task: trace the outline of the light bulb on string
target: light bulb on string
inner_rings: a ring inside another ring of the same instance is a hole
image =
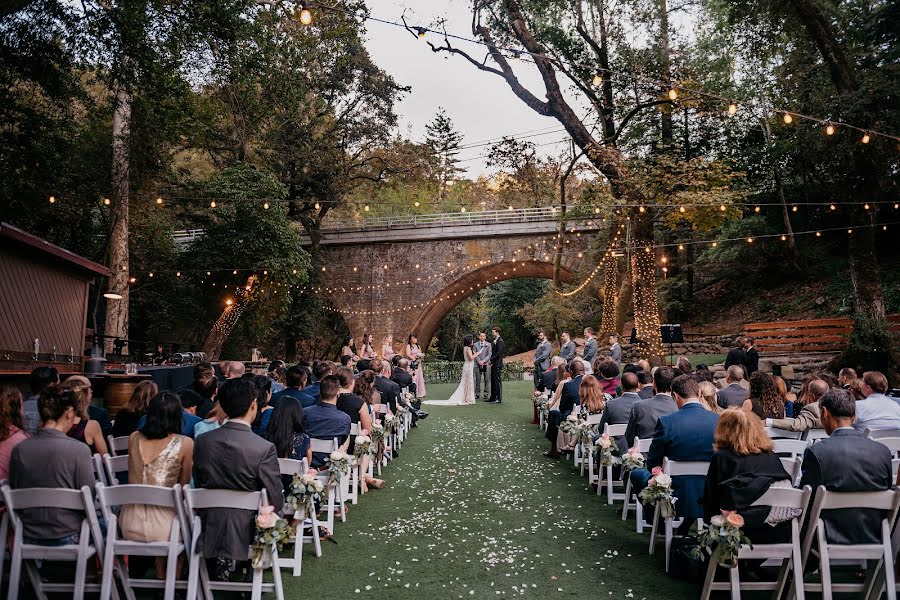
[[[864,209],[867,210],[871,209],[870,208],[870,205],[867,203],[864,204]]]
[[[50,204],[54,204],[56,203],[56,199],[55,197],[51,195],[49,198],[49,202]]]
[[[368,204],[367,203],[364,207],[364,211],[367,212],[371,211],[370,210],[370,208]]]
[[[761,207],[757,205],[754,210],[754,212],[759,213],[761,211]]]
[[[836,210],[836,208],[835,204],[832,203],[830,206],[830,208],[832,211]]]
[[[216,208],[217,204],[215,201],[211,201],[210,203],[210,207],[212,208]]]
[[[321,207],[319,202],[316,202],[314,206],[315,210],[319,211]]]
[[[267,210],[270,208],[270,204],[266,201],[263,205],[263,208]]]
[[[726,208],[724,204],[721,204],[720,207],[720,211],[724,211],[723,212],[727,209]]]
[[[414,207],[418,208],[420,206],[420,202],[419,201],[415,201],[414,203]]]
[[[594,74],[592,78],[592,82],[593,86],[597,87],[601,86],[603,82],[603,78],[601,72],[600,74],[599,72]]]
[[[685,213],[686,212],[686,208],[682,205],[683,206],[680,206],[679,210],[681,213]]]
[[[830,136],[834,135],[835,131],[835,127],[830,123],[828,123],[825,128],[825,131],[826,135]]]
[[[798,211],[798,207],[795,205],[793,205],[792,208],[792,212],[796,212]]]
[[[307,26],[311,24],[313,20],[313,16],[311,10],[304,4],[299,14],[299,19],[302,24]]]
[[[785,111],[783,118],[783,122],[786,124],[790,124],[793,122],[793,118],[791,114],[786,112]]]
[[[869,143],[871,138],[869,133],[865,132],[862,137],[860,141],[864,144],[868,144]]]
[[[156,199],[156,203],[157,205],[161,205],[163,204],[163,200],[161,197],[157,197]]]
[[[732,102],[730,102],[728,106],[727,111],[730,116],[734,116],[735,115],[737,111],[737,107],[736,103]]]
[[[673,88],[668,90],[668,98],[673,101],[677,99],[678,97],[678,93],[676,89]]]
[[[108,198],[104,198],[103,200],[103,204],[107,206],[108,206],[111,204],[111,200]]]

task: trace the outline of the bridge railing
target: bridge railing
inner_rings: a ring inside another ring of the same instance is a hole
[[[435,226],[470,225],[483,225],[516,222],[544,222],[557,219],[561,212],[555,207],[529,208],[458,212],[447,213],[393,215],[364,218],[350,227],[344,222],[325,225],[321,231],[344,230],[358,228],[383,228]]]
[[[182,250],[190,245],[198,239],[204,237],[206,233],[204,229],[191,229],[189,230],[178,230],[173,232],[172,237],[177,247]]]

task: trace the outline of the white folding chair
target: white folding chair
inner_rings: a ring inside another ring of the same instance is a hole
[[[896,438],[900,437],[900,429],[890,429],[872,430],[866,429],[865,432],[869,438],[877,441],[884,438]]]
[[[164,600],[173,600],[176,589],[187,589],[187,580],[177,580],[178,557],[185,549],[185,540],[189,538],[184,526],[183,502],[180,483],[172,488],[144,485],[117,485],[110,487],[97,484],[98,499],[107,527],[104,559],[103,564],[108,566],[103,570],[100,600],[109,600],[114,585],[113,572],[117,575],[129,600],[134,598],[133,589],[164,589]],[[174,513],[168,541],[150,542],[140,542],[128,541],[120,538],[117,523],[119,509],[136,503],[171,509]],[[166,580],[138,578],[130,577],[126,560],[128,556],[166,557]]]
[[[37,597],[45,600],[47,593],[65,593],[76,600],[81,600],[86,592],[100,592],[101,584],[86,583],[87,562],[92,558],[103,555],[103,538],[98,522],[90,489],[85,485],[79,490],[56,488],[34,488],[13,490],[4,484],[2,492],[14,535],[8,590],[8,600],[16,600],[19,596],[22,569],[24,569]],[[59,546],[46,546],[25,542],[21,510],[48,508],[69,510],[82,512],[86,515],[81,524],[78,543]],[[44,561],[75,562],[75,574],[71,583],[48,583],[41,580],[37,562]],[[118,593],[114,588],[112,597],[118,599]]]
[[[663,537],[665,545],[665,570],[668,574],[670,559],[670,550],[674,535],[674,530],[684,521],[675,517],[665,517],[663,520],[664,534],[658,534],[658,526],[660,519],[661,507],[658,502],[653,518],[649,554],[654,554],[659,537]],[[673,461],[664,457],[662,471],[673,478],[683,476],[706,476],[709,469],[709,463],[700,461]],[[698,525],[702,525],[702,519],[697,519]]]
[[[860,598],[872,586],[872,582],[883,577],[888,600],[896,600],[897,596],[891,540],[891,531],[900,508],[900,489],[871,492],[829,492],[821,485],[816,491],[804,541],[802,558],[805,564],[815,542],[819,557],[821,582],[803,582],[804,592],[821,593],[823,600],[831,600],[833,593],[856,593]],[[835,509],[873,509],[886,511],[879,532],[880,542],[865,544],[833,544],[827,541],[827,529],[821,512]],[[833,583],[831,576],[831,560],[869,560],[866,583]],[[792,584],[789,594],[795,590]]]
[[[872,568],[866,579],[866,589],[864,597],[868,600],[878,600],[882,597],[885,585],[885,571],[880,563]],[[898,513],[898,518],[895,519],[891,541],[891,545],[893,560],[887,563],[896,565],[898,556],[900,553],[900,525],[900,513]],[[894,585],[895,593],[900,592],[900,582],[896,581],[896,572]],[[898,459],[894,459],[894,464],[898,463]],[[893,477],[896,482],[896,470]]]
[[[119,456],[128,453],[129,443],[130,436],[121,436],[115,437],[111,435],[107,437],[108,445],[108,449],[111,456]]]
[[[894,458],[897,458],[900,453],[900,437],[884,437],[875,439],[875,441],[884,445],[890,450]]]
[[[93,468],[96,481],[105,485],[109,485],[109,481],[103,463],[102,457],[98,454],[93,454],[91,458]]]
[[[277,600],[284,600],[280,567],[278,567],[278,555],[277,548],[273,548],[272,583],[263,582],[263,569],[253,568],[252,583],[238,582],[222,582],[210,580],[206,565],[206,557],[200,555],[200,539],[202,535],[200,511],[205,510],[237,509],[257,512],[261,504],[268,502],[264,491],[245,492],[232,490],[202,489],[184,488],[184,492],[189,514],[192,518],[191,527],[192,532],[189,556],[189,573],[186,600],[196,600],[198,588],[202,589],[205,599],[214,599],[213,591],[245,592],[250,590],[252,600],[261,600],[262,592],[275,592]],[[248,545],[248,559],[250,556],[250,549]]]
[[[810,429],[805,431],[801,439],[803,439],[811,443],[815,442],[822,439],[828,438],[829,436],[826,430],[818,428]]]
[[[588,481],[589,485],[598,485],[598,494],[599,494],[601,475],[600,468],[597,469],[597,473],[595,475],[595,466],[593,449],[592,447],[588,449],[588,462],[587,466],[588,476]],[[592,426],[599,425],[602,419],[603,414],[602,412],[598,414],[592,414],[587,416],[586,422],[589,427]]]
[[[699,600],[708,600],[712,591],[719,590],[730,590],[732,600],[738,600],[741,596],[741,590],[754,591],[773,590],[772,598],[780,598],[789,574],[793,575],[794,585],[797,591],[796,600],[804,600],[803,587],[803,568],[800,532],[808,508],[811,490],[808,485],[801,490],[786,488],[771,488],[752,505],[757,506],[776,506],[802,510],[799,516],[791,520],[791,538],[789,542],[746,545],[742,545],[738,553],[738,560],[768,560],[773,559],[782,561],[778,579],[773,581],[741,582],[739,576],[739,568],[729,568],[729,582],[714,582],[718,564],[715,559],[710,560],[701,594]]]
[[[789,439],[777,438],[772,440],[774,448],[773,452],[778,455],[789,455],[792,457],[800,456],[801,458],[809,445],[808,441],[797,439]]]
[[[381,470],[383,466],[386,466],[389,461],[392,460],[392,446],[389,450],[387,447],[385,449],[382,454],[382,459],[378,461],[377,470],[379,477],[381,474]],[[388,412],[388,406],[385,404],[380,404],[376,413],[379,417],[383,425],[384,419]],[[386,446],[390,446],[390,438],[386,437],[384,441],[385,445]]]
[[[336,505],[340,507],[340,516],[342,522],[346,522],[346,513],[344,505],[345,500],[343,490],[343,481],[347,476],[342,477],[341,481],[333,487],[328,485],[327,486],[328,474],[326,471],[323,476],[328,490],[328,519],[327,526],[330,532],[333,532],[334,516]],[[338,442],[336,438],[329,440],[323,440],[311,438],[311,448],[313,453],[329,453],[339,448]]]
[[[791,477],[792,485],[796,485],[799,483],[803,458],[800,456],[793,456],[789,457],[779,457],[785,470]]]
[[[803,432],[798,432],[772,427],[765,427],[765,430],[771,439],[799,439],[803,436]]]
[[[624,504],[622,514],[622,520],[626,521],[628,517],[629,508],[634,508],[636,515],[636,533],[643,533],[644,527],[652,527],[651,523],[646,522],[643,516],[643,506],[637,495],[632,495],[632,485],[629,477],[626,477],[625,483]],[[652,438],[636,439],[638,450],[646,457],[652,442]]]
[[[127,484],[128,463],[129,459],[128,455],[118,456],[111,456],[107,453],[103,457],[104,470],[107,482],[106,486],[114,486],[122,484]],[[125,481],[119,481],[119,475],[125,473]]]
[[[361,465],[362,461],[357,461],[355,457],[352,453],[353,449],[349,449],[350,453],[350,474],[345,478],[346,482],[343,491],[347,499],[351,504],[356,505],[358,501],[362,475],[361,470]],[[360,426],[357,422],[357,424],[351,424],[349,436],[359,436]]]
[[[608,505],[613,505],[615,500],[625,500],[627,495],[623,492],[614,493],[614,486],[622,487],[627,486],[620,480],[615,482],[612,476],[613,470],[613,466],[609,465],[604,467],[599,467],[605,472],[606,492]],[[614,425],[606,424],[605,431],[611,439],[624,436],[627,428],[627,424],[618,424]],[[601,475],[598,487],[598,496],[603,485],[604,477]],[[623,452],[628,449],[619,449]]]
[[[291,537],[289,541],[294,544],[294,553],[292,558],[280,556],[277,563],[279,568],[287,568],[292,569],[292,576],[300,576],[302,571],[303,543],[313,543],[316,557],[322,557],[322,551],[318,520],[314,502],[311,497],[305,509],[305,519],[297,524],[296,535]],[[306,473],[309,468],[305,458],[301,460],[285,459],[279,459],[281,475],[285,476],[302,475]],[[306,535],[305,530],[308,525],[311,529],[311,535]],[[291,518],[286,511],[284,516]]]

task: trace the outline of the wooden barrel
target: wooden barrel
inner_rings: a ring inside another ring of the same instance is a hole
[[[138,375],[110,374],[104,377],[103,403],[111,418],[114,418],[118,411],[126,405],[130,398],[134,390],[141,381],[151,379],[151,375],[136,374]]]

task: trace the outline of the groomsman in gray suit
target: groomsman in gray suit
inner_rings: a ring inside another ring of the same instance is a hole
[[[598,345],[596,338],[594,336],[594,330],[591,327],[585,328],[584,333],[586,340],[585,346],[582,357],[585,362],[592,366],[597,355]]]
[[[570,338],[570,334],[564,331],[561,335],[561,344],[559,356],[565,360],[567,365],[574,358],[576,349],[575,344]]]
[[[533,376],[534,385],[536,389],[539,387],[542,373],[549,368],[550,360],[550,355],[552,351],[551,343],[547,340],[544,331],[538,332],[538,344],[536,350],[534,359]]]
[[[486,341],[486,333],[481,331],[478,335],[478,339],[473,345],[474,358],[476,362],[474,371],[475,385],[475,399],[480,397],[486,400],[490,393],[490,368],[491,344]],[[484,395],[481,396],[481,389],[482,381],[484,386]]]

